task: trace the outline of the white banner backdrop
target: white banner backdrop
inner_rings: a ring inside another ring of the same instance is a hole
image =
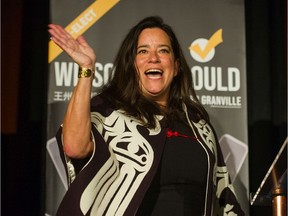
[[[95,50],[97,55],[96,74],[93,84],[93,96],[107,82],[113,66],[113,62],[116,52],[128,30],[142,18],[152,15],[160,15],[166,23],[172,26],[180,42],[194,78],[194,85],[200,100],[209,113],[212,123],[215,127],[226,162],[239,199],[245,212],[249,215],[248,153],[246,79],[245,50],[244,0],[222,0],[216,1],[200,0],[180,1],[164,0],[99,0],[95,1],[89,0],[80,1],[74,0],[50,0],[51,23],[60,24],[75,37],[81,34],[85,36],[89,43]],[[49,45],[49,62],[50,66],[49,75],[47,142],[46,175],[46,215],[54,215],[67,189],[65,172],[59,154],[54,136],[62,121],[67,104],[71,96],[73,89],[77,82],[78,67],[50,40]]]

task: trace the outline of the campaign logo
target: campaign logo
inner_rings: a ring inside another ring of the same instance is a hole
[[[215,54],[215,50],[216,46],[217,46],[223,42],[222,35],[222,29],[220,29],[214,33],[208,40],[204,38],[200,38],[193,41],[189,48],[190,52],[191,55],[193,59],[199,62],[204,63],[209,61],[213,58]]]
[[[238,94],[241,87],[241,77],[240,68],[233,66],[226,66],[206,64],[194,64],[191,68],[191,73],[192,71],[194,89],[199,92],[198,98],[202,105],[209,106],[215,108],[242,108],[242,96]],[[222,29],[218,29],[209,39],[199,38],[193,41],[189,47],[190,53],[193,59],[200,63],[205,63],[211,61],[214,57],[217,50],[217,46],[223,42],[222,35]],[[200,91],[204,90],[206,94],[201,94]]]

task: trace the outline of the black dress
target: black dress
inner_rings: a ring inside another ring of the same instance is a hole
[[[197,216],[203,215],[204,204],[205,200],[206,181],[208,166],[207,156],[204,149],[202,147],[197,141],[192,129],[188,126],[179,122],[173,122],[167,130],[167,139],[160,164],[157,172],[138,210],[137,215],[140,216],[186,216],[190,215]]]

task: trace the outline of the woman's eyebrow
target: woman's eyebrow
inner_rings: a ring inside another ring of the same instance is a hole
[[[156,47],[166,47],[170,49],[171,49],[171,46],[167,44],[161,44]],[[145,44],[143,45],[139,45],[137,48],[137,49],[142,48],[147,48],[150,46]]]
[[[137,49],[142,48],[146,48],[150,46],[148,45],[139,45],[138,47],[137,45]]]

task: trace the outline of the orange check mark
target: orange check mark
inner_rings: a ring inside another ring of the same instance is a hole
[[[212,49],[213,49],[218,45],[223,42],[222,35],[222,29],[220,29],[212,35],[208,41],[205,47],[202,49],[198,43],[193,45],[188,48],[193,51],[199,55],[202,59],[206,59],[205,58],[209,53]]]

